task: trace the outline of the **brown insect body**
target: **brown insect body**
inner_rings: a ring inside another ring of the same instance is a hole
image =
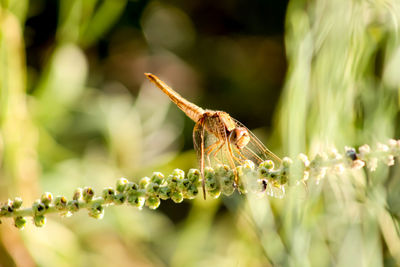
[[[238,179],[235,166],[241,164],[247,159],[249,159],[258,164],[267,159],[272,159],[275,163],[280,164],[281,160],[270,151],[243,125],[231,117],[228,113],[221,111],[205,110],[186,100],[156,76],[149,73],[145,73],[149,80],[162,90],[184,113],[196,123],[193,132],[194,149],[198,152],[198,156],[200,163],[200,169],[202,177],[202,183],[204,198],[206,197],[205,190],[204,169],[206,164],[209,166],[226,163],[230,165],[235,175],[235,183],[238,184]]]
[[[207,131],[215,136],[220,139],[222,139],[226,136],[228,137],[228,141],[240,149],[247,145],[250,139],[247,129],[241,127],[237,127],[236,123],[229,114],[223,111],[218,111],[206,110],[203,114],[203,122],[208,120],[213,122],[207,123],[204,125]]]

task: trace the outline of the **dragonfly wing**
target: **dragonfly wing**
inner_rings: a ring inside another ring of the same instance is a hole
[[[222,164],[227,165],[233,168],[238,165],[243,164],[245,160],[251,160],[257,165],[266,160],[271,160],[275,163],[276,167],[279,167],[281,163],[281,159],[265,147],[251,131],[237,120],[233,119],[237,127],[244,128],[249,134],[250,138],[248,143],[240,149],[231,143],[229,143],[224,124],[215,117],[203,117],[196,125],[193,133],[194,145],[200,163],[203,162],[203,167],[206,166],[214,167],[218,164]],[[203,141],[203,150],[201,150],[201,145]]]
[[[204,153],[205,141],[204,137],[205,131],[204,124],[202,119],[200,119],[196,124],[193,131],[193,141],[195,150],[197,154],[197,157],[200,168],[200,171],[202,179],[202,184],[203,196],[205,200],[206,198],[205,186],[204,171],[205,166],[204,157]]]
[[[226,134],[226,130],[224,124],[220,121],[218,117],[203,117],[196,125],[193,132],[194,147],[197,153],[198,158],[201,168],[207,166],[215,168],[218,164],[227,165],[231,167],[232,169],[237,165],[232,157],[233,153],[229,146],[228,139]],[[202,148],[203,143],[203,150]]]
[[[282,160],[263,145],[263,144],[250,130],[237,120],[233,119],[236,123],[236,127],[241,127],[247,130],[250,136],[250,140],[247,145],[240,149],[236,147],[234,149],[236,155],[241,158],[248,159],[252,161],[258,165],[262,162],[266,160],[272,160],[274,163],[276,169],[281,165]],[[278,198],[283,198],[285,195],[285,185],[281,185],[272,181],[268,181],[266,188],[266,193],[271,196]]]
[[[201,122],[197,122],[193,130],[193,140],[194,148],[197,154],[197,158],[200,159],[202,155],[201,152],[202,148],[204,148],[204,126]]]
[[[224,147],[227,142],[226,135],[218,134],[218,131],[215,131],[217,125],[218,126],[214,120],[208,117],[204,117],[196,123],[193,132],[193,137],[194,147],[196,151],[201,173],[202,181],[202,186],[204,199],[206,199],[205,186],[205,178],[204,171],[206,166],[215,167],[219,163],[224,164],[226,161],[224,155],[225,148]]]
[[[233,119],[235,122],[237,127],[241,127],[246,129],[249,133],[250,139],[249,143],[241,149],[240,150],[236,148],[235,149],[235,153],[240,154],[246,159],[252,160],[255,164],[259,165],[262,162],[266,160],[271,160],[275,163],[275,167],[279,167],[281,164],[281,159],[272,152],[267,148],[265,146],[248,128],[241,123],[235,119]]]
[[[250,138],[249,142],[244,147],[240,149],[228,141],[225,125],[215,117],[203,117],[194,127],[193,135],[194,147],[197,153],[201,173],[203,180],[203,193],[205,193],[205,187],[204,170],[206,166],[215,168],[219,164],[226,165],[235,170],[235,166],[243,164],[245,160],[251,160],[257,165],[266,160],[272,160],[278,167],[281,163],[281,159],[267,149],[257,138],[255,135],[242,124],[236,120],[234,120],[237,127],[242,127],[248,131]],[[284,188],[278,187],[268,183],[267,190],[268,194],[277,197],[284,195]]]

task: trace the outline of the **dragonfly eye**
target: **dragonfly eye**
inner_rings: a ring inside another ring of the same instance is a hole
[[[231,134],[231,141],[240,149],[241,149],[246,146],[249,142],[250,141],[250,137],[248,132],[246,128],[242,127],[238,127],[234,129]]]

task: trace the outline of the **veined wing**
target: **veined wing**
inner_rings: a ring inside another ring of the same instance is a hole
[[[247,145],[240,149],[236,147],[233,148],[234,154],[236,158],[245,159],[251,160],[257,165],[266,160],[272,160],[274,163],[274,168],[279,168],[281,164],[281,159],[264,146],[259,140],[250,130],[237,120],[232,118],[235,122],[237,127],[241,127],[247,130],[250,137],[250,140]],[[273,180],[268,180],[265,189],[266,194],[278,198],[283,198],[285,194],[285,185],[282,185]]]
[[[229,142],[224,126],[216,117],[205,117],[197,123],[194,129],[193,134],[194,147],[197,152],[199,161],[204,160],[204,166],[215,167],[216,164],[225,164],[233,168],[238,165],[243,164],[245,160],[251,160],[257,165],[266,160],[272,160],[274,163],[276,168],[281,165],[281,159],[263,145],[259,140],[250,130],[237,120],[233,119],[237,127],[244,128],[249,133],[250,139],[248,143],[243,148],[239,149]],[[203,141],[203,153],[201,153],[201,147]]]
[[[196,151],[201,173],[202,179],[202,185],[204,198],[206,198],[205,189],[205,183],[204,172],[205,166],[215,167],[218,164],[225,164],[229,166],[233,169],[235,166],[234,162],[227,151],[228,147],[228,142],[224,125],[220,123],[219,119],[215,117],[208,117],[204,116],[197,122],[194,128],[193,133],[193,137],[194,147]]]
[[[219,164],[226,165],[233,169],[237,166],[243,164],[245,160],[251,160],[257,165],[266,160],[272,160],[275,164],[277,168],[281,165],[281,160],[261,143],[254,134],[249,131],[245,126],[236,120],[234,120],[237,127],[242,127],[248,131],[250,139],[246,146],[240,149],[233,144],[229,142],[225,127],[216,117],[203,117],[194,127],[193,135],[194,147],[197,153],[201,173],[204,178],[204,167],[209,166],[214,168]],[[276,197],[281,198],[284,194],[284,188],[269,182],[266,187],[267,194]]]
[[[197,153],[198,158],[200,166],[203,162],[203,166],[207,166],[214,167],[218,164],[222,164],[230,166],[232,168],[234,168],[236,164],[229,153],[228,143],[228,139],[226,135],[226,131],[225,127],[221,122],[218,117],[203,117],[195,126],[193,132],[193,137],[194,147]]]
[[[236,154],[242,154],[241,158],[244,158],[253,161],[257,165],[266,160],[272,160],[274,163],[276,169],[281,165],[281,159],[268,149],[248,128],[238,121],[236,119],[232,118],[235,122],[237,127],[241,127],[247,130],[250,136],[250,140],[247,145],[240,149],[235,148]]]

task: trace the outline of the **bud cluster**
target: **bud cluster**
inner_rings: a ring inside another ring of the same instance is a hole
[[[261,195],[265,194],[279,198],[284,197],[286,187],[293,185],[306,184],[312,181],[318,184],[328,173],[340,174],[347,169],[359,169],[365,166],[371,171],[375,171],[379,164],[390,166],[395,163],[395,158],[400,156],[400,140],[390,140],[387,144],[378,144],[373,150],[367,145],[360,146],[357,152],[356,148],[346,147],[343,155],[334,149],[325,154],[318,154],[310,161],[306,155],[301,154],[293,160],[287,157],[283,158],[279,166],[275,166],[273,161],[267,160],[257,166],[252,162],[247,160],[241,165],[233,169],[226,165],[217,165],[213,168],[207,167],[204,171],[204,184],[207,195],[213,198],[218,198],[221,194],[229,196],[237,189],[241,194],[254,193]],[[71,201],[63,196],[53,197],[52,193],[45,193],[28,208],[22,208],[22,199],[17,197],[0,206],[0,217],[13,217],[16,228],[23,229],[26,224],[26,217],[30,216],[37,227],[45,226],[46,221],[45,214],[57,212],[64,216],[69,216],[82,209],[87,209],[90,217],[101,219],[104,215],[104,208],[109,205],[117,205],[128,204],[136,207],[140,210],[145,206],[151,209],[157,209],[163,200],[171,199],[174,203],[179,203],[186,199],[193,199],[198,195],[202,184],[201,172],[196,169],[190,169],[187,174],[179,169],[175,169],[170,175],[166,176],[158,172],[154,172],[152,176],[143,178],[136,183],[121,177],[117,182],[115,188],[110,187],[103,189],[100,196],[96,196],[94,190],[89,187],[75,189]]]

